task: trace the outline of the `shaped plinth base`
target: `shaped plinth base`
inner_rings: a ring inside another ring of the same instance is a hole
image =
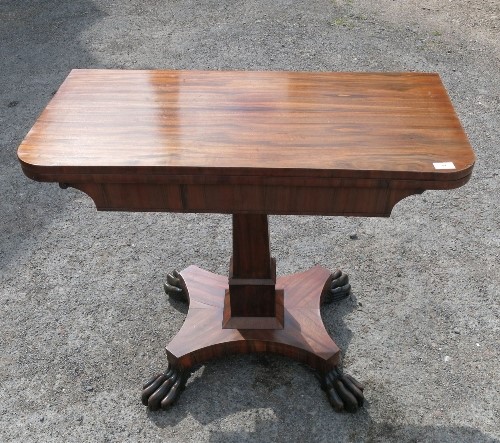
[[[231,354],[266,352],[280,354],[305,363],[323,375],[339,364],[340,350],[325,330],[320,314],[320,304],[325,293],[331,290],[331,274],[327,269],[317,266],[305,272],[278,278],[276,284],[276,289],[283,304],[283,314],[276,317],[262,317],[258,318],[232,317],[234,324],[243,325],[236,329],[228,328],[228,321],[224,317],[224,305],[228,282],[228,277],[206,271],[194,266],[190,266],[180,273],[186,288],[189,301],[189,309],[186,320],[179,332],[166,348],[169,363],[180,370],[186,370],[208,360]],[[265,324],[270,324],[269,329],[262,329]]]
[[[157,374],[144,384],[141,399],[151,410],[166,409],[176,401],[184,387],[193,367],[212,359],[232,354],[258,353],[263,352],[279,354],[307,364],[318,372],[321,385],[335,411],[355,412],[363,403],[363,386],[352,377],[342,373],[338,367],[340,359],[340,350],[325,330],[320,313],[320,304],[336,301],[349,295],[350,287],[347,276],[339,271],[332,274],[325,268],[317,266],[305,272],[278,278],[276,282],[276,315],[271,317],[231,316],[228,277],[208,272],[193,265],[179,273],[175,271],[167,277],[165,292],[178,300],[189,302],[189,309],[185,322],[178,333],[166,348],[169,366],[166,372]]]

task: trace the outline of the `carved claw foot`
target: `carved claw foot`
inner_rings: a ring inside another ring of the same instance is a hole
[[[179,371],[170,367],[163,373],[157,374],[154,376],[144,384],[141,396],[141,400],[143,404],[153,411],[160,409],[166,409],[176,401],[184,387],[188,377],[185,373]]]
[[[336,367],[325,375],[322,383],[322,387],[325,391],[332,407],[334,408],[336,412],[340,412],[344,410],[348,412],[356,412],[363,404],[364,398],[363,394],[364,386],[353,377],[347,374],[344,374]]]
[[[330,289],[327,293],[323,300],[323,303],[330,303],[339,301],[345,298],[350,294],[351,288],[349,281],[348,275],[337,269],[330,277],[332,280]]]
[[[181,275],[176,269],[172,273],[167,275],[167,281],[164,285],[164,290],[166,294],[175,299],[179,301],[188,302],[188,298],[186,292],[185,285]]]

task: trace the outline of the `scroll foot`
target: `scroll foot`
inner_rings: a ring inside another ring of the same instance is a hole
[[[185,284],[182,277],[178,271],[174,270],[172,273],[167,275],[167,281],[164,285],[164,289],[165,293],[176,300],[184,302],[188,302],[187,292]]]
[[[355,412],[363,405],[364,397],[363,392],[364,386],[353,377],[347,374],[344,374],[336,367],[325,375],[322,381],[322,387],[325,391],[332,407],[338,412],[344,411],[351,412]]]
[[[331,276],[331,287],[324,297],[323,302],[328,304],[334,302],[336,302],[348,297],[350,293],[351,289],[351,284],[350,286],[348,275],[337,269]]]
[[[189,375],[170,367],[164,373],[156,374],[144,384],[141,396],[142,403],[152,411],[160,410],[160,408],[164,410],[171,406],[178,398],[181,392],[184,388],[186,382]]]

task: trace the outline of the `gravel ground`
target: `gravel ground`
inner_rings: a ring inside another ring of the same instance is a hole
[[[500,201],[499,152],[500,66],[500,5],[497,0],[341,1],[321,0],[177,1],[97,0],[61,1],[0,0],[0,386],[0,441],[45,442],[161,442],[296,442],[500,442],[499,371]],[[391,218],[271,217],[272,247],[280,274],[298,272],[316,264],[349,272],[354,289],[351,299],[322,309],[327,328],[342,349],[347,370],[366,384],[366,406],[355,415],[334,413],[308,367],[271,355],[234,357],[211,362],[195,373],[176,406],[167,412],[149,413],[139,402],[141,381],[167,364],[162,349],[182,325],[186,309],[167,300],[160,287],[167,271],[192,264],[226,274],[230,249],[230,217],[221,215],[97,213],[90,198],[78,191],[30,181],[20,172],[15,149],[71,68],[140,68],[347,71],[430,71],[440,73],[478,157],[470,184],[454,191],[431,191],[405,199],[394,208]]]

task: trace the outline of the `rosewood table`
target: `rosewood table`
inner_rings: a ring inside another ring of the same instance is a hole
[[[160,211],[233,214],[233,253],[227,278],[193,266],[168,274],[164,289],[169,295],[189,302],[189,311],[181,330],[166,347],[168,368],[143,385],[142,401],[152,409],[167,408],[177,399],[194,367],[207,360],[233,353],[269,352],[284,355],[308,364],[316,370],[330,402],[336,410],[354,411],[363,403],[363,385],[340,369],[340,351],[324,328],[320,315],[320,304],[341,299],[351,291],[347,275],[317,266],[302,273],[277,278],[269,244],[268,214],[292,214],[387,217],[398,200],[431,189],[453,189],[463,185],[470,179],[475,157],[438,75],[417,73],[353,73],[73,70],[36,122],[17,151],[24,173],[33,180],[53,182],[79,189],[91,197],[100,211]]]

